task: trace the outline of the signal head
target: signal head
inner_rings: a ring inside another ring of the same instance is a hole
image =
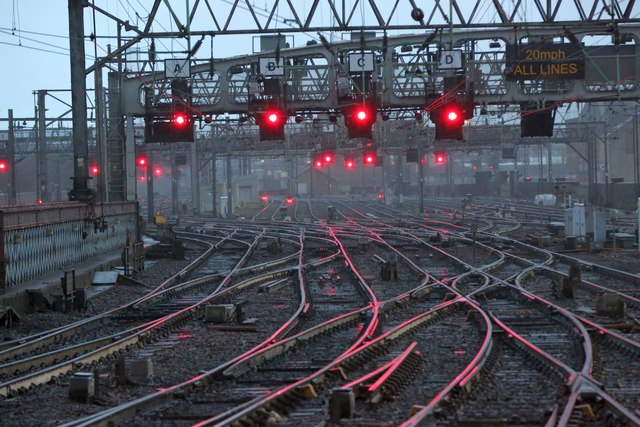
[[[189,118],[188,117],[185,113],[181,112],[178,112],[173,115],[173,119],[172,121],[174,125],[178,127],[182,127],[186,126],[189,122]]]
[[[377,157],[376,153],[370,152],[365,152],[363,155],[363,163],[366,165],[376,165],[377,163]]]
[[[333,153],[329,152],[327,152],[323,155],[323,159],[324,163],[328,165],[333,164],[334,158]]]
[[[354,159],[350,158],[346,158],[348,159],[345,159],[345,168],[351,170],[349,169],[353,169],[355,167],[355,163]]]
[[[446,113],[446,118],[451,122],[457,122],[460,116],[458,111],[454,109],[450,110]]]

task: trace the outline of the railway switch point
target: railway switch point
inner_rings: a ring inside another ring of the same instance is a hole
[[[83,403],[88,403],[95,393],[95,381],[93,373],[89,372],[77,372],[70,378],[69,387],[69,399]]]
[[[132,379],[137,382],[147,382],[153,375],[153,364],[151,359],[147,357],[143,358],[139,358],[135,359],[130,362],[130,375]]]
[[[228,323],[232,322],[235,318],[235,306],[232,304],[220,304],[218,305],[210,305],[206,307],[205,314],[205,322],[222,323]]]
[[[408,415],[411,417],[417,413],[421,410],[422,410],[423,406],[414,404],[411,407]]]
[[[317,393],[315,389],[312,384],[306,384],[302,386],[298,388],[298,390],[301,396],[308,400],[317,398]]]
[[[363,238],[358,240],[358,250],[363,253],[368,251],[369,249],[370,243],[369,239]]]
[[[625,311],[626,306],[623,300],[617,294],[611,293],[606,293],[598,298],[596,305],[596,310],[598,314],[607,316],[611,318],[625,318]]]
[[[353,418],[355,410],[355,395],[352,389],[337,388],[332,390],[329,400],[329,417],[332,422],[338,422],[342,419],[349,419]]]

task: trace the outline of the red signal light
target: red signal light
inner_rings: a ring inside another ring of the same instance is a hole
[[[383,193],[379,193],[378,195],[378,199],[381,200],[385,197],[384,196]]]
[[[161,176],[163,174],[163,170],[162,167],[156,166],[153,171],[155,176]]]
[[[263,114],[263,122],[267,125],[271,127],[281,126],[283,118],[283,114],[278,110],[269,110],[264,113]]]
[[[451,122],[457,122],[460,116],[458,111],[456,110],[451,110],[446,113],[446,118]]]
[[[431,119],[436,126],[436,139],[452,139],[463,140],[463,127],[465,119],[470,118],[469,111],[466,111],[464,105],[457,101],[446,101],[444,104],[431,111],[430,115]]]
[[[376,165],[377,161],[377,155],[374,153],[364,153],[363,157],[363,161],[365,165]]]
[[[435,162],[437,165],[441,165],[445,163],[446,158],[445,154],[441,153],[436,153],[435,156]]]
[[[356,110],[356,114],[355,115],[358,120],[362,122],[368,119],[368,113],[366,109],[361,109],[363,108]]]
[[[348,169],[352,169],[355,167],[355,163],[354,159],[350,158],[346,158],[348,159],[345,159],[345,168]]]
[[[377,111],[373,106],[364,104],[366,105],[357,105],[345,110],[345,124],[348,129],[348,134],[349,138],[371,138],[372,134],[372,126],[376,120]]]
[[[318,157],[314,159],[313,163],[316,168],[321,168],[323,165],[323,159],[319,157]]]
[[[7,171],[8,169],[8,163],[4,160],[0,160],[0,173],[3,173]]]
[[[285,201],[287,205],[289,205],[293,204],[293,198],[290,196],[288,196]]]
[[[146,157],[138,157],[136,161],[137,165],[140,167],[145,168],[147,164],[147,160]]]
[[[268,113],[267,118],[267,119],[270,123],[275,124],[279,121],[279,116],[277,113],[273,112],[270,113]]]
[[[174,114],[173,119],[173,124],[176,126],[181,128],[185,126],[189,123],[189,119],[185,113],[179,112]]]
[[[99,170],[98,166],[94,165],[93,164],[90,169],[92,175],[98,175],[99,171]],[[2,166],[0,163],[0,168],[1,170]]]
[[[328,165],[333,164],[334,160],[334,157],[332,152],[327,152],[323,154],[323,162]]]

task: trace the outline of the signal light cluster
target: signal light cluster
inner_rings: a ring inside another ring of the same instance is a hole
[[[313,166],[316,168],[320,168],[334,164],[335,160],[335,154],[331,150],[317,155],[313,159]],[[379,166],[379,160],[375,150],[371,150],[363,152],[362,163],[366,166]],[[351,155],[344,157],[344,167],[348,170],[353,170],[356,166],[356,159]]]

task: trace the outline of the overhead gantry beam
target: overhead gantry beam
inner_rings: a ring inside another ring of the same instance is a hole
[[[501,0],[432,0],[426,1],[404,0],[319,0],[307,1],[275,0],[260,2],[251,2],[244,0],[198,0],[187,4],[189,8],[183,16],[183,9],[175,10],[167,0],[155,0],[142,31],[122,20],[131,30],[150,38],[182,37],[186,35],[281,34],[305,32],[397,31],[411,30],[421,32],[439,27],[461,29],[518,25],[524,27],[545,24],[565,25],[570,22],[594,23],[607,21],[613,23],[638,22],[640,9],[635,0],[542,0],[505,2]],[[174,32],[153,32],[154,24],[165,24],[169,18],[180,31]],[[87,4],[101,13],[107,13],[92,4]],[[419,14],[413,11],[420,8]]]
[[[637,47],[640,43],[640,24],[629,24],[617,27],[623,43],[613,44],[610,24],[595,24],[577,24],[569,27],[538,26],[526,30],[499,28],[455,32],[450,35],[437,30],[421,35],[385,37],[311,45],[215,60],[191,60],[190,74],[187,78],[192,89],[191,107],[195,116],[201,117],[226,113],[247,114],[250,110],[250,88],[260,87],[261,75],[260,60],[282,62],[281,86],[287,89],[282,94],[286,110],[293,112],[322,112],[339,110],[345,94],[347,99],[358,100],[364,98],[360,75],[349,71],[349,54],[365,53],[373,58],[373,70],[367,77],[369,97],[374,99],[381,112],[412,108],[417,112],[427,109],[427,100],[449,91],[446,77],[462,76],[461,90],[473,94],[475,105],[518,104],[524,102],[536,102],[540,104],[610,100],[634,100],[640,98],[639,76],[640,64]],[[558,76],[515,81],[508,78],[507,44],[540,43],[558,43],[570,47],[576,52],[566,57],[580,56],[584,64],[584,78],[575,79]],[[170,105],[173,101],[171,94],[171,78],[167,78],[164,70],[153,73],[129,75],[124,81],[123,92],[125,113],[140,117],[145,113],[143,104],[145,87],[153,90],[153,105]],[[444,68],[441,62],[442,52],[459,51],[465,64],[459,69]],[[163,63],[156,61],[153,69],[163,69]]]

